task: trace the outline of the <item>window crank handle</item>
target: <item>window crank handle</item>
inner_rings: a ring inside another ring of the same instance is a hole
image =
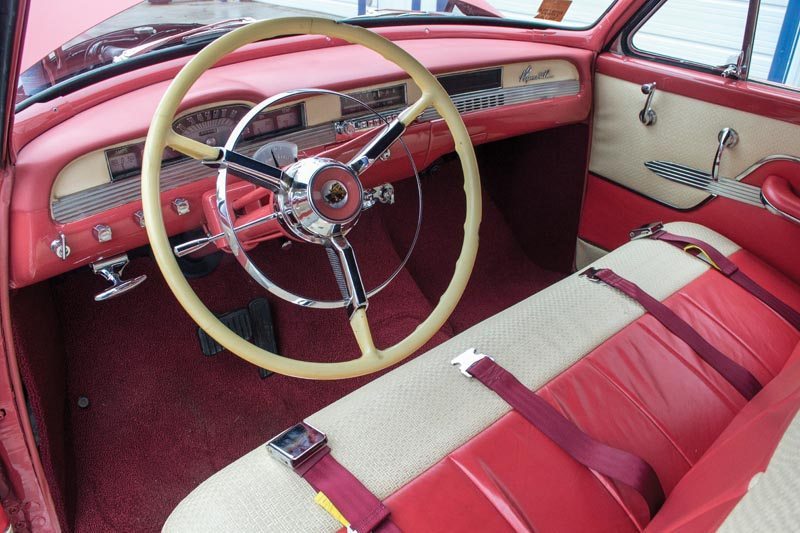
[[[719,144],[713,162],[711,176],[712,181],[719,181],[719,169],[722,155],[726,147],[727,148],[731,148],[737,145],[739,140],[738,132],[731,128],[724,128],[719,132],[718,137]]]
[[[656,113],[652,108],[652,102],[656,89],[656,82],[643,84],[641,87],[641,92],[647,96],[644,107],[639,114],[639,119],[642,124],[646,126],[650,126],[656,123],[657,117]]]

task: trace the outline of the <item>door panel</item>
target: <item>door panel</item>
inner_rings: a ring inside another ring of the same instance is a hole
[[[725,127],[733,128],[739,135],[738,145],[725,150],[721,159],[720,176],[742,179],[747,168],[767,157],[778,154],[800,157],[800,126],[794,124],[672,93],[657,86],[652,105],[657,115],[657,121],[651,126],[642,125],[638,117],[645,103],[640,84],[598,73],[595,82],[595,109],[592,147],[589,171],[659,202],[678,209],[692,209],[711,196],[706,192],[659,177],[643,165],[649,161],[670,161],[709,173],[718,144],[718,133]]]
[[[736,129],[740,137],[737,146],[724,150],[719,174],[759,188],[771,174],[789,181],[792,192],[800,193],[800,93],[758,83],[725,79],[716,75],[642,59],[606,53],[598,57],[595,84],[595,103],[589,173],[579,232],[581,239],[608,251],[627,241],[630,230],[647,222],[685,220],[703,224],[733,239],[794,279],[800,279],[800,225],[772,214],[765,209],[719,196],[662,178],[646,168],[643,163],[657,160],[675,162],[709,174],[718,144],[718,131],[727,127]],[[654,125],[644,126],[638,118],[646,100],[640,85],[651,82],[658,83],[652,106],[658,117]],[[751,168],[756,162],[777,154],[790,157]]]

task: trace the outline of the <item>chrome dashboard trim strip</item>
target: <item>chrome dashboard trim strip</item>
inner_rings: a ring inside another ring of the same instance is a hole
[[[51,216],[57,223],[69,223],[140,199],[140,176],[135,175],[125,179],[108,183],[58,198],[51,202]],[[580,80],[560,80],[507,88],[496,88],[464,93],[453,96],[452,100],[461,114],[498,107],[578,94],[580,90]],[[211,176],[198,161],[184,159],[166,165],[162,168],[161,190],[166,191]],[[334,124],[330,123],[305,129],[270,139],[290,141],[298,145],[301,150],[335,143],[336,139]],[[420,115],[419,122],[440,119],[435,109],[429,108]],[[263,140],[242,148],[242,153],[251,157]]]
[[[51,215],[57,223],[68,223],[129,203],[140,200],[140,175],[135,175],[125,179],[100,185],[58,198],[51,202]],[[211,172],[198,161],[190,159],[182,159],[163,165],[161,173],[161,190],[165,191],[195,182],[200,179],[213,177],[216,172]],[[275,137],[269,141],[285,140],[297,144],[300,149],[317,147],[335,142],[335,133],[331,124],[326,124]],[[252,156],[264,140],[243,146],[242,153],[248,156]]]

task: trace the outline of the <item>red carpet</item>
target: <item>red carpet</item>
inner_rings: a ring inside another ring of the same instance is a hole
[[[226,351],[211,358],[201,355],[195,325],[177,304],[151,259],[139,257],[128,268],[126,275],[148,274],[148,281],[129,295],[97,305],[91,298],[105,283],[84,269],[54,280],[52,287],[66,357],[67,463],[54,469],[65,477],[66,521],[77,531],[156,531],[181,499],[211,474],[264,442],[272,435],[367,382],[371,377],[331,382],[313,382],[276,375],[261,381],[256,369]],[[369,317],[379,347],[401,340],[428,312],[450,277],[461,239],[463,193],[458,173],[444,171],[428,178],[423,186],[426,196],[423,234],[410,264],[388,288],[370,302]],[[450,324],[431,341],[430,347],[558,280],[563,274],[545,271],[531,262],[514,239],[500,212],[487,199],[484,208],[480,257],[471,283]],[[311,311],[271,298],[281,354],[327,362],[355,357],[356,347],[343,311]],[[370,284],[394,267],[414,225],[413,189],[407,184],[398,188],[398,204],[378,207],[367,213],[351,236],[366,281]],[[260,246],[256,254],[285,283],[327,286],[326,293],[334,297],[338,294],[323,251],[300,245],[282,252],[275,243]],[[266,293],[228,255],[214,274],[191,282],[202,299],[216,313],[246,306],[249,301]],[[28,381],[34,412],[42,391]],[[23,357],[33,341],[17,339]],[[90,398],[88,409],[77,408],[78,396]],[[41,430],[47,442],[47,423]],[[45,456],[62,459],[58,453]]]

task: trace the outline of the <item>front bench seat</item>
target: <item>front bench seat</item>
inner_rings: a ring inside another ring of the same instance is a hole
[[[692,484],[695,468],[736,471],[747,483],[763,465],[758,460],[734,462],[719,460],[707,467],[704,457],[728,427],[747,427],[736,420],[740,412],[759,421],[759,394],[748,409],[744,399],[694,353],[631,300],[610,287],[573,275],[453,338],[312,415],[306,421],[328,434],[333,455],[391,508],[393,521],[404,531],[642,530],[648,523],[646,506],[635,492],[577,464],[479,382],[465,378],[448,361],[471,346],[490,355],[594,438],[641,456],[654,467],[669,498],[650,526],[684,524],[692,528],[684,514],[712,513],[702,527],[721,525],[735,504],[692,507]],[[594,266],[611,268],[665,303],[732,359],[744,366],[768,387],[775,379],[784,415],[764,428],[760,456],[769,458],[800,403],[799,380],[779,379],[793,352],[800,352],[800,334],[768,307],[697,259],[664,242],[640,240],[625,245],[597,261]],[[164,531],[335,531],[340,525],[313,502],[314,492],[306,482],[269,456],[263,445],[212,476],[181,501],[164,526]],[[719,234],[696,224],[674,223],[666,226],[671,233],[702,239],[732,258],[748,275],[795,308],[800,310],[800,288]],[[736,453],[748,454],[756,448],[740,445]],[[711,502],[715,495],[699,490],[704,501]],[[790,512],[800,514],[795,502]]]

